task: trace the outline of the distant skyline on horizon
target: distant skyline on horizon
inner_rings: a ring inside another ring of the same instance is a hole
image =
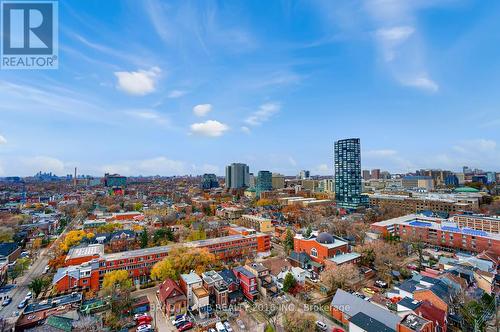
[[[69,0],[59,3],[59,70],[0,70],[0,176],[31,176],[40,171],[59,175],[72,174],[75,166],[79,173],[100,176],[106,172],[127,175],[160,175],[164,176],[212,173],[224,176],[224,167],[233,162],[247,163],[252,171],[267,170],[292,176],[305,168],[315,175],[333,175],[333,144],[335,140],[352,137],[361,138],[362,169],[385,169],[392,173],[404,173],[430,168],[458,171],[464,166],[500,172],[500,35],[491,32],[500,30],[500,1],[456,0],[438,1],[372,0],[248,2],[216,1],[84,1]]]

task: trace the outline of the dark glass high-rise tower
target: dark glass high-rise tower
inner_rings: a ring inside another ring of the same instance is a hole
[[[334,163],[335,195],[337,206],[348,209],[356,209],[367,204],[367,196],[361,195],[362,191],[361,178],[361,163],[360,138],[351,138],[349,139],[339,140],[334,143]]]

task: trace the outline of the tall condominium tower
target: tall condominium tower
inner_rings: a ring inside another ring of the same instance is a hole
[[[226,166],[226,170],[225,189],[239,189],[244,188],[249,186],[249,169],[248,165],[241,163],[233,163],[230,165]]]
[[[273,189],[272,186],[272,173],[268,171],[259,171],[258,174],[256,184],[256,193],[257,197],[260,197],[260,194],[265,191],[270,191]]]
[[[367,196],[361,194],[362,190],[361,181],[361,163],[360,140],[359,138],[351,138],[349,139],[339,140],[334,143],[334,169],[335,173],[334,177],[335,181],[335,196],[338,208],[340,207],[352,210],[362,206],[366,206],[367,202]]]

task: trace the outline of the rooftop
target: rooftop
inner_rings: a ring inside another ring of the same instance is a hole
[[[154,247],[134,250],[122,252],[106,254],[104,256],[107,261],[114,260],[124,259],[157,254],[169,252],[174,246],[157,246],[159,247]]]
[[[188,273],[190,274],[181,274],[181,279],[182,279],[189,285],[202,282],[202,280],[196,273],[192,272]]]
[[[84,257],[92,257],[97,256],[102,257],[104,253],[104,246],[101,244],[91,244],[91,245],[80,247],[71,248],[68,253],[66,260],[79,258]]]
[[[419,316],[413,314],[409,314],[401,321],[401,325],[405,326],[414,331],[421,331],[423,326],[428,323],[429,323],[429,321]]]

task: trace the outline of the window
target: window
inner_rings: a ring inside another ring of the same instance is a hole
[[[311,251],[311,256],[316,257],[318,256],[317,250],[316,248],[312,248]]]

